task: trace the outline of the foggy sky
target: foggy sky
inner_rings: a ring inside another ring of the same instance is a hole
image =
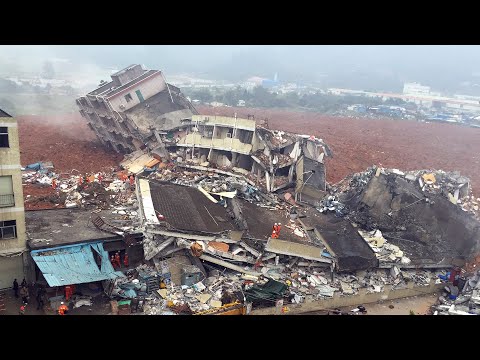
[[[480,46],[454,45],[355,45],[351,46],[317,45],[313,46],[299,45],[157,45],[119,45],[97,46],[81,45],[29,46],[25,45],[13,46],[0,46],[0,75],[5,76],[18,70],[24,72],[40,72],[45,60],[52,59],[56,68],[65,71],[91,71],[95,66],[100,74],[107,69],[120,69],[134,63],[140,63],[150,68],[163,70],[167,76],[185,73],[216,80],[241,81],[253,76],[272,77],[278,72],[279,80],[304,83],[317,82],[319,85],[382,90],[400,90],[404,81],[416,81],[440,90],[460,91],[464,88],[471,88],[476,82],[480,73]],[[109,72],[103,78],[108,79]]]

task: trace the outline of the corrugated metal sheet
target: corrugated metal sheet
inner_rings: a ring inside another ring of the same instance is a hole
[[[110,262],[108,257],[108,253],[104,250],[101,242],[82,244],[52,248],[45,250],[36,250],[31,252],[32,257],[43,274],[49,286],[62,286],[70,284],[75,284],[86,283],[116,278],[124,275],[120,272],[116,272]],[[101,261],[100,269],[95,260],[93,250],[100,257]]]

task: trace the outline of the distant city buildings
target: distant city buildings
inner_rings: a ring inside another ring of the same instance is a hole
[[[403,89],[403,94],[406,95],[429,95],[430,93],[430,87],[428,86],[424,86],[418,83],[412,82],[414,83],[405,83]]]

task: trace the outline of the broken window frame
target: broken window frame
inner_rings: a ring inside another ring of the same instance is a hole
[[[127,103],[134,100],[133,99],[133,98],[131,94],[129,93],[124,96],[124,97],[127,102]]]
[[[17,231],[16,226],[17,228],[16,220],[7,220],[3,221],[0,221],[0,240],[4,240],[15,239],[17,238]],[[8,234],[10,233],[14,236],[11,236],[7,237],[7,233]]]
[[[2,127],[4,126],[0,127],[0,148],[9,148],[9,138],[8,127]]]

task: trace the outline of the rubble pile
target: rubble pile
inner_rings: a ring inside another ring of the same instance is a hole
[[[367,185],[372,176],[378,176],[378,174],[399,176],[410,182],[416,183],[418,187],[425,195],[432,194],[440,194],[449,199],[452,203],[457,204],[465,211],[474,214],[478,219],[480,199],[470,195],[470,180],[462,175],[457,171],[453,172],[447,172],[440,170],[426,170],[408,171],[404,172],[397,169],[387,169],[374,166],[369,168],[364,172],[355,174],[341,181],[330,188],[332,193],[344,193],[356,189],[361,190]],[[330,203],[331,207],[339,204],[335,203]],[[329,197],[326,201],[330,201]]]
[[[226,206],[226,199],[237,197],[256,204],[260,206],[274,209],[281,208],[278,198],[275,194],[265,194],[259,188],[252,185],[242,178],[228,175],[218,174],[208,171],[191,170],[187,171],[174,165],[167,168],[160,168],[146,177],[149,179],[160,180],[180,185],[193,187],[202,189],[214,197],[222,205]],[[278,177],[278,181],[282,182],[283,177]]]
[[[432,307],[433,315],[480,315],[480,271],[476,270],[467,280],[463,275],[458,280],[446,285],[442,294],[438,299],[438,303]],[[447,280],[450,274],[445,272],[437,276],[440,278],[436,281]]]
[[[345,206],[345,205],[338,201],[338,198],[334,195],[330,195],[320,202],[320,206],[316,209],[321,213],[325,213],[329,211],[334,212],[335,212],[336,216],[340,217],[344,216]]]
[[[388,243],[386,239],[383,237],[382,233],[379,229],[370,232],[364,231],[359,229],[358,232],[365,240],[371,247],[380,263],[390,263],[399,262],[404,265],[408,265],[411,261],[408,257],[404,256],[404,254],[398,246]]]
[[[375,166],[369,168],[363,172],[358,173],[354,173],[354,174],[346,177],[339,182],[334,185],[328,187],[328,189],[332,194],[341,193],[354,189],[363,189],[368,183],[370,179],[376,170]]]
[[[36,163],[28,166],[22,170],[22,179],[24,184],[31,184],[35,186],[52,187],[52,193],[48,195],[40,197],[26,196],[25,204],[34,203],[40,201],[49,201],[52,206],[70,208],[81,208],[101,210],[106,210],[114,208],[113,213],[117,213],[128,218],[134,218],[138,215],[136,210],[138,206],[135,194],[131,185],[128,181],[118,179],[121,176],[115,172],[110,173],[100,172],[93,174],[80,174],[74,170],[69,174],[62,173],[58,174],[54,172],[53,164],[49,163]]]

